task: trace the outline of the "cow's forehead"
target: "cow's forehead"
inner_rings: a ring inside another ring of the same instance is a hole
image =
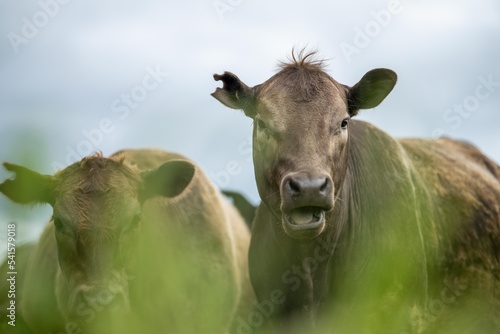
[[[56,191],[63,193],[65,192],[80,191],[84,193],[88,193],[96,191],[107,192],[110,188],[131,187],[138,187],[140,180],[140,176],[134,171],[122,162],[100,156],[93,156],[85,158],[81,161],[71,165],[56,175],[57,182]]]
[[[294,93],[294,89],[287,89],[280,91],[276,89],[270,90],[259,96],[259,103],[257,109],[257,113],[259,118],[265,121],[278,132],[286,132],[288,129],[294,131],[294,129],[318,123],[330,123],[339,118],[343,118],[347,116],[347,103],[345,98],[345,94],[330,82],[331,86],[329,90],[321,90],[314,94],[314,98],[307,100],[302,99],[300,96]]]
[[[121,163],[105,158],[100,157],[96,158],[86,158],[79,163],[75,163],[56,175],[57,180],[56,201],[54,208],[55,213],[63,218],[77,222],[94,220],[93,215],[109,216],[118,216],[137,209],[138,203],[138,192],[140,184],[140,177],[129,168]]]
[[[78,190],[62,193],[56,200],[54,208],[54,214],[59,218],[77,225],[92,225],[94,223],[115,225],[115,221],[119,221],[125,218],[137,214],[140,209],[139,200],[136,192],[122,188],[114,187],[104,192],[100,191],[82,192]]]
[[[310,71],[303,69],[296,69],[294,70],[285,70],[272,77],[263,84],[258,96],[258,100],[263,109],[271,109],[275,112],[279,111],[296,110],[319,107],[323,109],[330,105],[344,105],[347,98],[345,88],[326,73],[318,70]],[[315,111],[310,109],[307,111]]]

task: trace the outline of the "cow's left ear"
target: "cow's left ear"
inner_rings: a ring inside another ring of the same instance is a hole
[[[355,116],[360,109],[369,109],[378,106],[393,89],[397,81],[397,74],[393,71],[388,69],[381,68],[368,71],[359,82],[352,87],[348,89],[348,111],[351,116]]]
[[[246,116],[253,118],[255,115],[255,100],[258,89],[261,86],[250,87],[243,83],[235,74],[226,71],[223,75],[214,74],[214,80],[223,82],[223,88],[216,88],[215,92],[211,94],[211,95],[229,108],[243,110]]]
[[[22,166],[5,162],[3,165],[5,169],[16,174],[15,178],[4,181],[0,186],[0,191],[13,201],[22,204],[37,204],[46,203],[54,205],[54,198],[55,176],[43,175]]]
[[[182,193],[192,180],[195,172],[195,167],[191,162],[184,160],[172,160],[163,164],[155,170],[149,171],[142,175],[143,185],[140,197],[141,202],[155,196],[174,197]]]

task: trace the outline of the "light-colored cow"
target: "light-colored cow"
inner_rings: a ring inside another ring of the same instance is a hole
[[[232,205],[223,198],[199,167],[184,157],[176,154],[153,150],[123,150],[107,158],[99,154],[84,158],[52,176],[42,175],[21,166],[5,163],[5,168],[16,174],[15,178],[0,184],[0,191],[13,201],[24,204],[49,203],[53,208],[53,217],[46,227],[28,261],[23,288],[23,298],[19,302],[22,316],[35,333],[121,332],[190,333],[223,333],[228,330],[233,318],[250,304],[253,294],[248,279],[247,258],[249,232],[242,218]]]

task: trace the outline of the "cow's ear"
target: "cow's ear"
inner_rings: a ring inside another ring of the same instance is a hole
[[[216,88],[215,92],[211,94],[211,95],[229,108],[243,110],[247,116],[253,118],[255,115],[255,102],[258,89],[261,86],[250,87],[243,83],[235,74],[226,71],[223,75],[214,74],[214,80],[223,82],[223,88]]]
[[[157,196],[170,197],[174,197],[182,193],[192,180],[195,172],[195,167],[191,162],[183,160],[172,160],[163,164],[155,170],[149,171],[143,174],[143,186],[140,195],[140,199],[142,202],[150,198]]]
[[[47,203],[53,205],[54,203],[54,191],[55,179],[53,176],[43,175],[22,166],[9,163],[4,163],[3,165],[7,170],[15,173],[15,177],[13,179],[9,179],[0,184],[0,192],[1,192],[14,202],[22,204],[32,204]]]
[[[355,116],[360,109],[369,109],[378,106],[393,89],[397,81],[397,76],[394,71],[387,69],[380,68],[369,71],[365,74],[359,82],[352,87],[348,89],[348,103],[349,109],[348,111],[351,116]]]

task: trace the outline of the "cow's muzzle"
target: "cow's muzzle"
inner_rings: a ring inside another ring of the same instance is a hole
[[[298,239],[311,239],[317,237],[324,229],[326,223],[325,218],[325,212],[332,210],[334,202],[334,188],[332,180],[328,174],[320,173],[304,173],[291,173],[286,175],[282,180],[280,190],[281,200],[282,223],[286,233],[292,237]]]
[[[69,296],[68,305],[69,316],[74,319],[85,320],[85,312],[91,309],[104,315],[111,313],[120,314],[126,314],[130,313],[130,308],[128,292],[128,286],[119,284],[112,282],[110,284],[100,285],[90,285],[84,284],[76,287]]]

